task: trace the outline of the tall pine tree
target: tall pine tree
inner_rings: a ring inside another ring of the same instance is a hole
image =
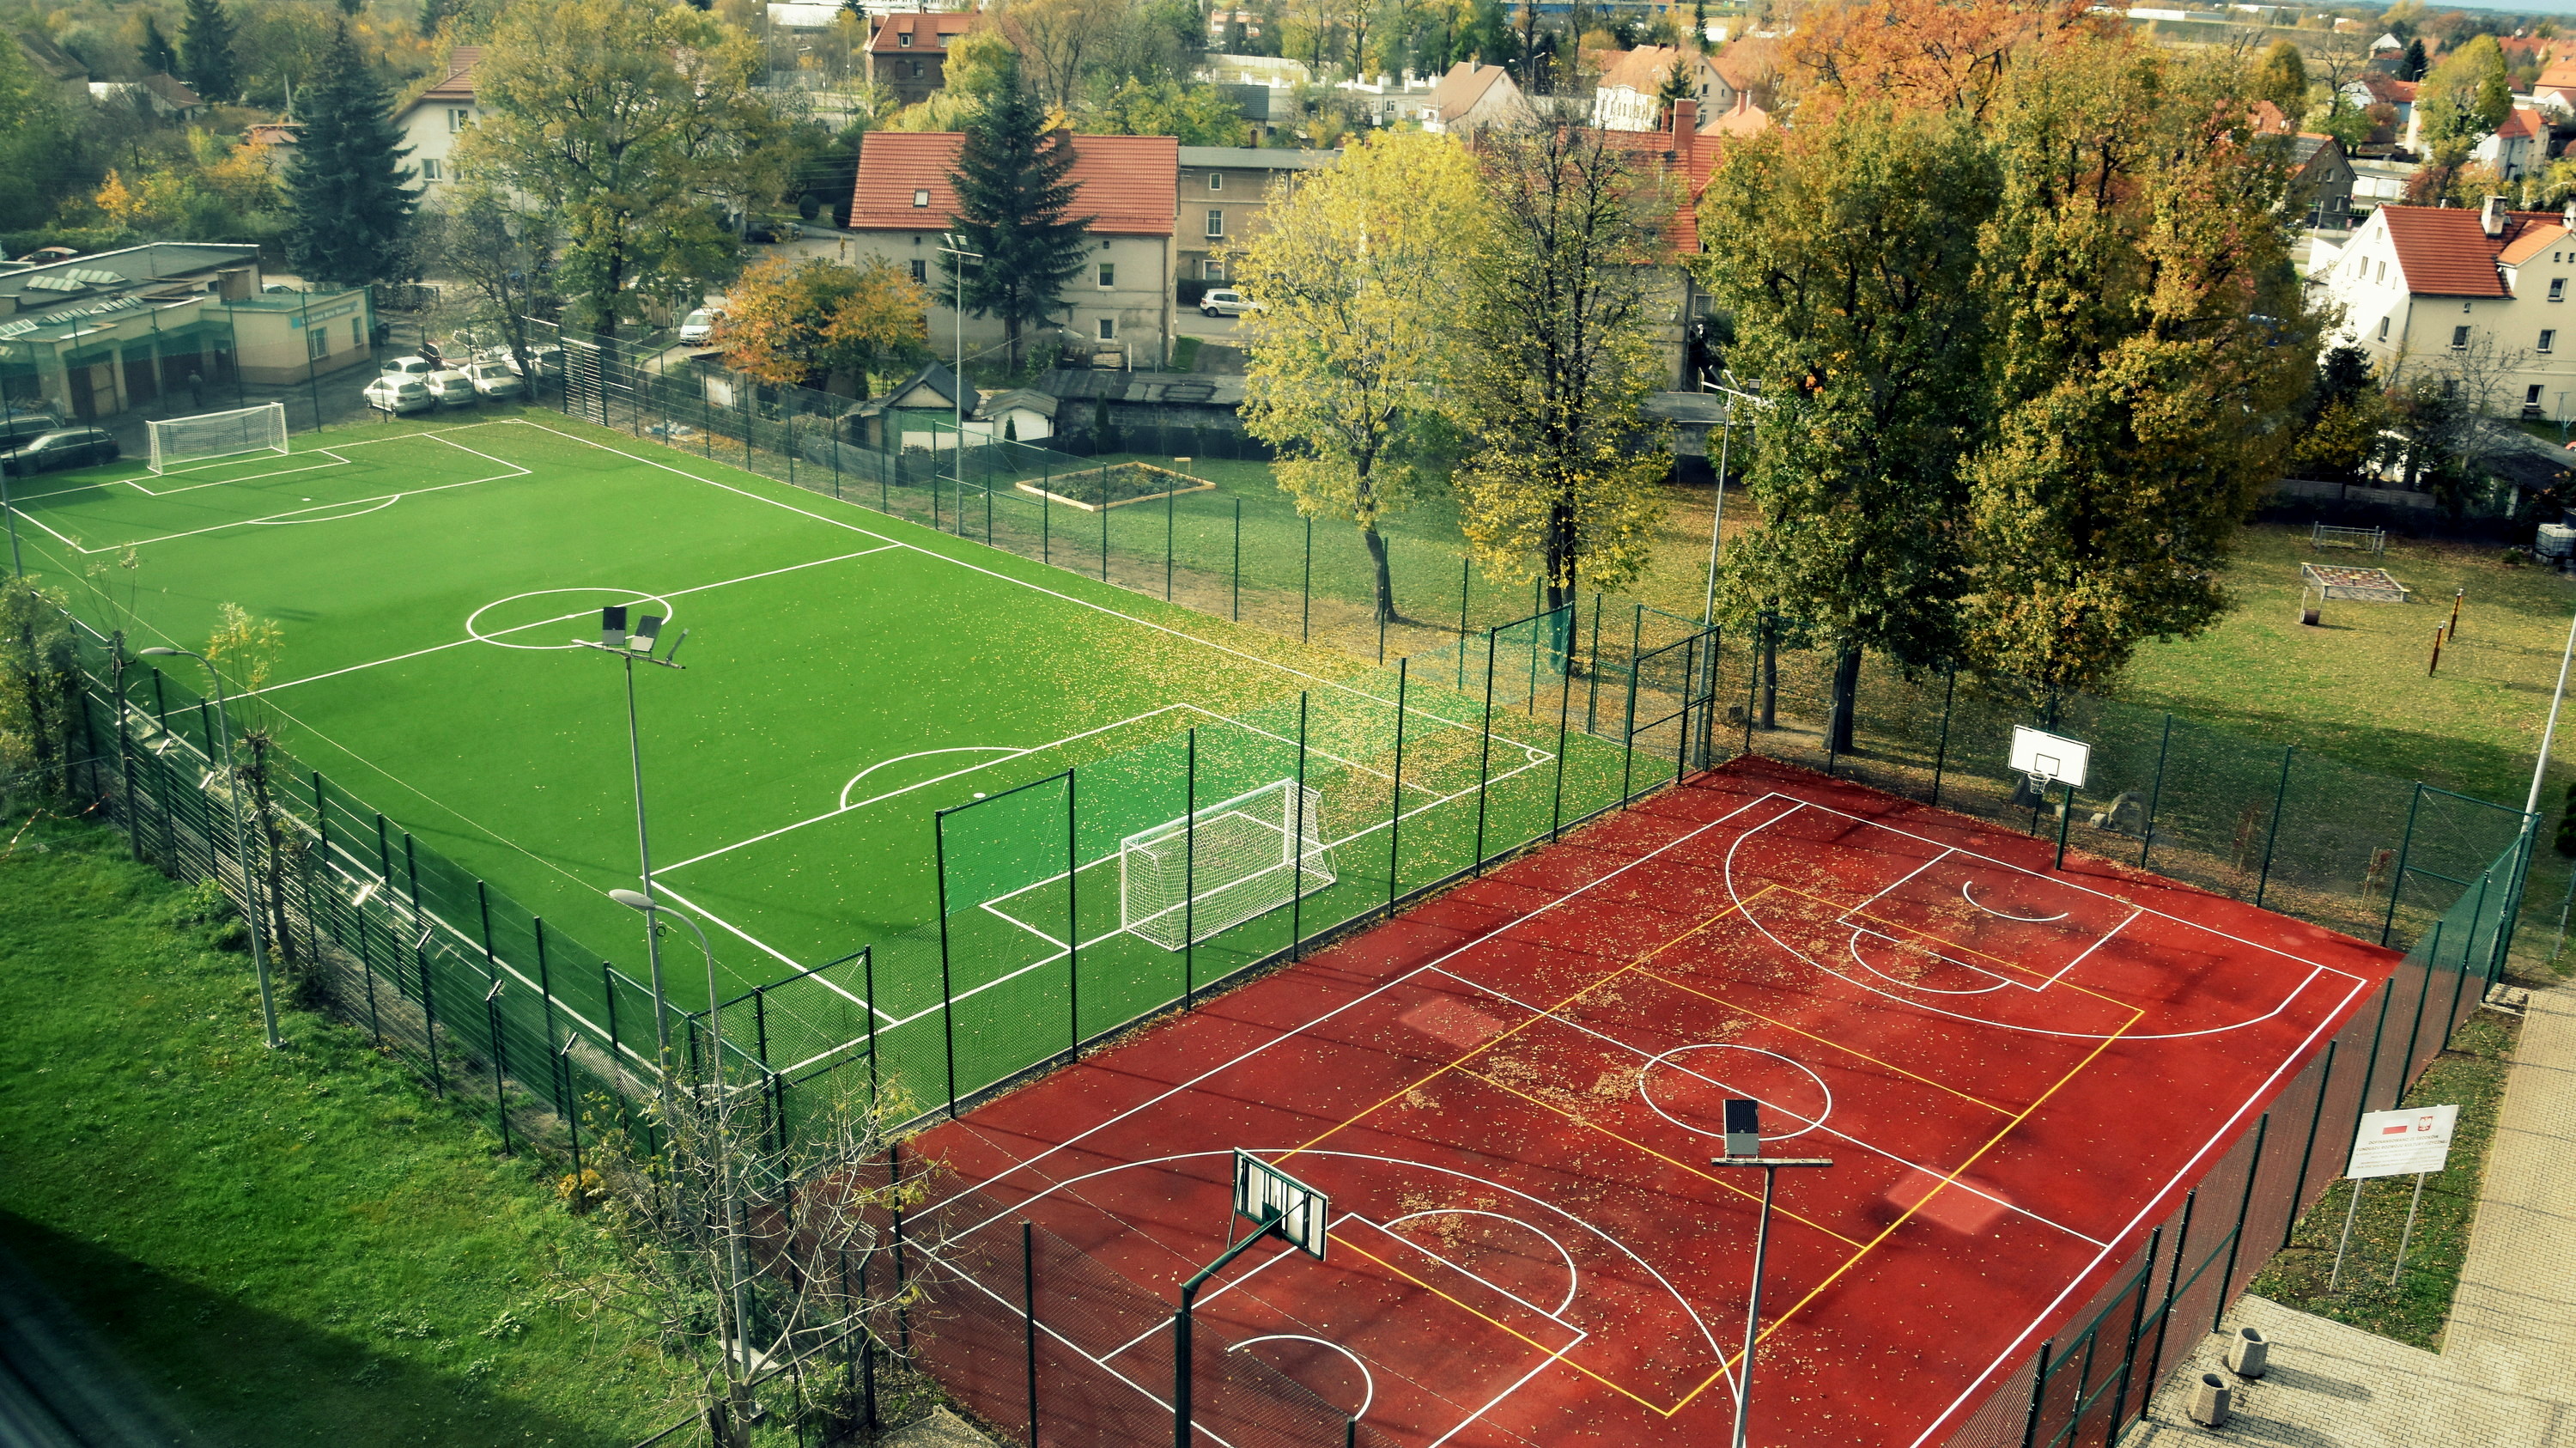
[[[147,14],[145,18],[145,35],[138,49],[141,62],[147,72],[177,75],[179,68],[178,52],[159,27],[156,17]]]
[[[234,52],[234,25],[219,0],[187,0],[181,47],[183,78],[207,102],[231,102],[239,97]]]
[[[965,263],[965,305],[978,315],[999,318],[1004,324],[1010,369],[1017,371],[1021,362],[1024,329],[1059,305],[1059,291],[1083,269],[1088,246],[1084,233],[1093,218],[1068,216],[1078,188],[1067,177],[1075,158],[1068,137],[1047,131],[1043,108],[1022,83],[1017,63],[1011,63],[981,114],[968,124],[952,180],[959,210],[953,221],[981,263]],[[959,262],[948,259],[952,287]]]
[[[288,238],[290,263],[307,279],[357,284],[390,275],[396,269],[419,193],[409,186],[414,171],[400,163],[409,153],[390,118],[387,96],[343,23],[339,23],[321,83],[305,92],[305,117],[287,177],[292,227]]]

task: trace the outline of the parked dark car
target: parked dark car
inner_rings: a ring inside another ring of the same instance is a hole
[[[119,458],[120,448],[113,434],[99,428],[68,428],[42,433],[26,445],[0,455],[0,467],[14,475],[25,475],[61,468],[87,466]]]
[[[0,453],[23,446],[41,434],[59,429],[63,426],[62,420],[48,410],[11,408],[0,412]]]

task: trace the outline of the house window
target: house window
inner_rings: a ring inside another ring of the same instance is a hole
[[[1099,262],[1097,266],[1096,285],[1102,289],[1112,289],[1115,284],[1115,264],[1110,262]]]
[[[434,182],[441,180],[440,163],[436,158],[422,158],[420,172],[423,181]]]
[[[1116,339],[1116,321],[1114,317],[1101,317],[1098,323],[1098,332],[1100,340],[1109,341]]]
[[[2524,408],[2531,410],[2537,410],[2540,406],[2542,395],[2542,384],[2531,384],[2527,387]]]
[[[917,283],[927,283],[927,264],[925,258],[913,258],[910,264],[910,271],[911,279]]]
[[[910,62],[909,78],[918,79],[923,78],[925,74],[924,61],[916,60]]]
[[[326,326],[313,328],[308,331],[308,355],[311,360],[318,361],[325,359],[329,353],[328,330]]]
[[[352,335],[352,347],[357,348],[366,346],[365,321],[363,317],[353,318],[351,323]]]
[[[466,129],[472,118],[472,111],[468,108],[451,108],[446,111],[448,129],[451,134],[461,132]]]
[[[1216,208],[1209,208],[1206,212],[1206,238],[1219,239],[1225,236],[1223,210]]]
[[[2469,345],[2470,328],[2465,325],[2455,326],[2452,336],[2451,345],[2452,349],[2457,350],[2465,349]]]
[[[2544,354],[2552,352],[2554,344],[2555,329],[2545,329],[2540,332],[2536,350]]]
[[[2390,328],[2390,319],[2384,316],[2379,322],[2377,334],[2377,339],[2383,342],[2387,340]]]
[[[2547,299],[2551,302],[2559,302],[2564,300],[2566,278],[2552,278],[2549,286]]]
[[[1208,190],[1213,192],[1222,191],[1222,173],[1212,171],[1208,176]]]
[[[2377,273],[2376,280],[2382,283],[2386,281],[2386,264],[2384,258],[2377,263]]]
[[[913,193],[912,205],[916,208],[928,208],[931,193],[926,189],[916,189]]]
[[[1220,259],[1208,258],[1202,262],[1202,278],[1208,281],[1225,281],[1225,265]]]

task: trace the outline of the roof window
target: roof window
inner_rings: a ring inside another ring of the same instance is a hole
[[[916,208],[927,208],[929,204],[930,192],[926,189],[916,189],[913,193],[912,205]]]

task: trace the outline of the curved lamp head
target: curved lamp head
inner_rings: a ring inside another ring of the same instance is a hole
[[[658,908],[654,902],[640,892],[628,889],[614,889],[608,892],[611,898],[621,904],[638,911],[650,912]]]
[[[142,648],[139,653],[144,656],[179,656],[183,651],[174,648],[158,646]]]

